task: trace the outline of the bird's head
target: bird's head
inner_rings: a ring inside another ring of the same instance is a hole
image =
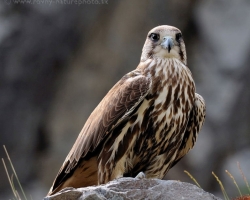
[[[146,41],[142,50],[141,62],[142,61],[144,61],[151,58],[151,59],[158,58],[162,59],[167,58],[176,58],[183,62],[186,66],[186,53],[185,46],[181,31],[175,27],[171,26],[163,25],[154,28],[150,30],[147,36]]]

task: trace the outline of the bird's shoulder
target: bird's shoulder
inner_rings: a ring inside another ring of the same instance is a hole
[[[84,157],[89,153],[94,152],[97,147],[108,134],[120,123],[128,117],[129,117],[131,113],[139,104],[146,96],[150,89],[151,83],[151,79],[143,74],[140,70],[134,70],[124,75],[110,90],[94,110],[89,117],[79,135],[75,143],[65,161],[69,164],[66,170],[69,172],[77,163],[80,159]]]

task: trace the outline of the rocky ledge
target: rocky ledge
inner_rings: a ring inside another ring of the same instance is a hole
[[[109,199],[116,200],[130,200],[134,199],[138,200],[140,199],[149,200],[153,199],[162,200],[168,199],[166,200],[222,200],[215,196],[192,184],[183,182],[170,180],[148,179],[125,178],[121,178],[110,182],[104,185],[97,186],[93,186],[82,188],[66,188],[55,194],[51,196],[43,198],[46,200],[105,200]]]

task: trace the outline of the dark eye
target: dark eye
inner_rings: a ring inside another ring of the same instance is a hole
[[[182,34],[181,33],[177,33],[176,36],[176,41],[178,41],[179,42],[182,37]]]
[[[160,38],[159,34],[155,33],[151,33],[149,36],[149,37],[153,42],[157,42]]]

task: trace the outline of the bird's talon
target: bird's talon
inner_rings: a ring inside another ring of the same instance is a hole
[[[145,173],[141,172],[134,178],[141,179],[147,178],[146,177]]]

